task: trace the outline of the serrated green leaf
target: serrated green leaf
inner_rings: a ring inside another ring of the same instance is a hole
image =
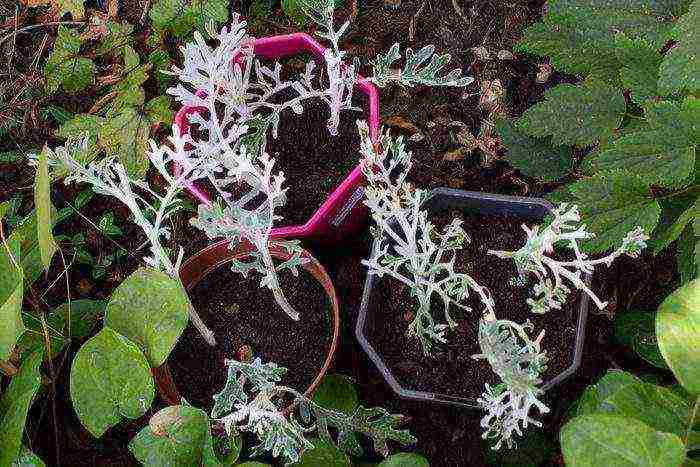
[[[663,369],[668,368],[658,348],[655,335],[655,313],[635,311],[617,315],[615,318],[615,337],[621,344],[630,347],[642,358],[653,365]]]
[[[305,451],[299,461],[290,465],[297,467],[315,467],[319,466],[330,467],[349,467],[352,465],[347,455],[341,451],[333,444],[322,438],[315,438],[308,440],[313,444],[314,448]]]
[[[344,375],[326,375],[319,386],[314,393],[313,401],[328,409],[349,414],[359,405],[359,399],[354,385],[351,379]]]
[[[638,178],[622,173],[607,173],[578,181],[570,186],[570,191],[575,198],[580,209],[583,221],[596,236],[586,242],[584,246],[588,251],[601,252],[619,246],[625,235],[639,225],[646,232],[652,232],[657,225],[661,209],[659,203],[651,195],[648,185]]]
[[[106,307],[105,326],[114,330],[138,345],[144,353],[152,367],[158,367],[164,363],[188,323],[188,307],[189,301],[182,287],[175,279],[160,271],[150,268],[140,268],[129,276],[113,293]]]
[[[105,120],[99,131],[100,144],[105,148],[108,156],[117,156],[127,170],[128,174],[134,178],[141,179],[145,176],[149,166],[148,158],[146,153],[148,140],[150,133],[150,124],[147,116],[134,108],[126,108],[121,113]]]
[[[638,378],[631,374],[620,370],[608,370],[606,374],[594,385],[588,386],[577,402],[576,416],[586,415],[609,411],[609,408],[604,406],[604,401],[614,393],[628,385],[636,384],[640,382]]]
[[[429,467],[429,462],[423,456],[413,453],[398,453],[390,456],[379,464],[378,467]]]
[[[82,346],[74,358],[71,370],[70,391],[73,407],[81,422],[94,436],[101,437],[107,429],[119,423],[123,418],[135,419],[145,414],[152,402],[155,394],[154,383],[146,358],[136,345],[110,328],[104,328]]]
[[[622,85],[630,91],[631,100],[639,104],[659,94],[657,84],[662,56],[648,43],[643,39],[631,39],[623,33],[617,33],[616,38],[616,55],[622,67],[620,71]]]
[[[627,467],[679,467],[685,458],[684,446],[680,438],[674,434],[657,432],[643,423],[630,418],[617,415],[595,414],[577,417],[566,424],[560,432],[562,451],[566,465],[574,467],[597,467],[604,466]]]
[[[163,95],[152,99],[147,102],[144,109],[150,120],[151,124],[171,124],[175,114],[170,105],[170,97]]]
[[[502,143],[507,149],[506,159],[511,165],[530,177],[551,181],[558,180],[569,173],[573,165],[571,148],[566,146],[553,147],[546,139],[534,138],[524,134],[515,127],[511,121],[499,120],[496,125]]]
[[[151,7],[149,13],[149,17],[155,30],[164,33],[169,33],[178,38],[183,38],[192,32],[196,23],[196,19],[194,13],[186,0],[157,0]]]
[[[592,144],[604,134],[609,133],[620,125],[625,109],[625,102],[622,93],[613,87],[601,83],[587,82],[579,86],[562,84],[548,90],[545,94],[545,100],[528,109],[515,123],[518,128],[531,136],[540,137],[551,136],[553,145],[573,145],[584,146]]]
[[[124,21],[120,23],[115,21],[104,21],[104,27],[106,32],[102,37],[96,52],[99,54],[117,54],[121,52],[124,47],[131,45],[134,39],[132,34],[133,32],[133,26],[130,24]]]
[[[669,228],[665,230],[657,241],[654,252],[657,254],[671,243],[677,240],[685,228],[700,217],[700,198],[698,198],[695,203],[682,212]]]
[[[41,376],[39,371],[42,361],[42,352],[35,352],[27,357],[22,363],[18,373],[13,376],[0,401],[0,466],[10,466],[23,452],[22,439],[28,412],[41,385]]]
[[[207,443],[212,441],[209,435],[209,419],[204,411],[187,405],[177,405],[164,408],[154,415],[147,426],[143,428],[129,444],[129,448],[139,462],[144,465],[156,467],[165,466],[202,466],[203,452]]]
[[[0,321],[1,325],[0,330],[0,360],[8,360],[11,353],[19,337],[25,330],[21,316],[21,308],[23,297],[23,274],[21,269],[15,266],[15,262],[21,261],[20,241],[16,238],[9,238],[5,244],[0,243]]]
[[[51,53],[44,67],[47,90],[51,93],[56,92],[60,86],[68,93],[76,93],[83,90],[94,82],[95,68],[93,61],[79,55],[82,41],[78,32],[59,24],[58,35]]]
[[[647,383],[640,382],[624,386],[605,399],[603,403],[613,413],[641,421],[651,428],[661,432],[672,433],[683,437],[687,428],[690,412],[690,405],[686,400],[667,388]]]
[[[208,24],[213,23],[215,29],[218,30],[220,25],[228,21],[229,11],[229,0],[193,0],[190,5],[193,14],[196,19],[196,24],[200,31],[205,31],[205,28]]]
[[[660,350],[666,361],[681,385],[688,391],[695,394],[700,394],[700,354],[697,350],[697,345],[700,340],[700,279],[696,279],[674,291],[670,296],[666,298],[657,311],[656,324],[656,332]]]
[[[666,93],[684,91],[696,94],[700,89],[700,65],[697,60],[700,49],[700,35],[697,30],[700,23],[700,2],[696,0],[691,5],[688,12],[677,22],[676,38],[678,45],[670,50],[666,55],[661,65],[658,87]]]
[[[37,218],[37,236],[42,263],[45,270],[49,269],[54,255],[58,249],[52,233],[52,229],[53,223],[51,217],[52,207],[50,196],[50,182],[48,170],[48,158],[51,151],[46,145],[38,157],[34,186],[34,201]]]
[[[680,105],[667,101],[645,103],[645,108],[649,129],[631,133],[616,140],[609,149],[602,152],[596,160],[597,169],[610,171],[619,169],[638,176],[647,183],[658,183],[667,186],[678,186],[683,184],[694,170],[696,158],[695,154],[698,135],[697,130],[700,120],[699,109],[694,104],[693,100],[689,99]]]

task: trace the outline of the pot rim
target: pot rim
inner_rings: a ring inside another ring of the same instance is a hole
[[[321,284],[331,303],[331,342],[323,365],[310,385],[304,392],[305,397],[311,397],[327,373],[334,359],[339,344],[340,324],[340,314],[338,297],[333,282],[323,266],[307,250],[302,250],[302,258],[309,260],[300,266],[309,273]],[[245,258],[255,249],[249,242],[241,242],[232,249],[227,250],[204,248],[187,260],[180,269],[180,277],[184,287],[188,292],[213,271],[235,259]],[[168,404],[175,405],[180,403],[179,391],[173,381],[167,361],[162,366],[153,369],[159,394]],[[270,253],[274,259],[288,260],[292,256],[279,243],[272,240],[270,244]],[[291,405],[284,409],[283,413],[288,414],[295,406]]]
[[[386,382],[399,397],[406,399],[440,403],[474,409],[481,409],[475,398],[449,395],[425,391],[412,390],[402,385],[393,374],[378,351],[374,348],[365,335],[365,327],[373,288],[376,282],[375,274],[366,274],[361,305],[355,329],[356,338],[364,351],[369,357],[382,375]],[[470,191],[441,187],[430,191],[424,202],[430,210],[437,199],[444,198],[457,203],[467,200],[496,203],[504,206],[511,205],[520,205],[530,209],[544,210],[550,214],[555,207],[548,200],[537,198],[503,195]],[[578,369],[581,364],[587,317],[590,300],[585,292],[581,297],[578,306],[573,308],[571,312],[578,312],[578,318],[576,322],[576,335],[572,352],[573,358],[570,365],[560,373],[550,380],[544,382],[541,386],[542,391],[546,392],[553,387],[565,381]],[[584,279],[588,286],[592,279],[591,275],[585,275]],[[373,244],[373,250],[379,246],[376,239]]]

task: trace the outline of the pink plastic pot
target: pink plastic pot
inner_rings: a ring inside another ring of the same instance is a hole
[[[311,218],[304,225],[293,225],[274,228],[271,233],[271,238],[311,238],[323,241],[336,241],[357,232],[364,224],[367,218],[367,210],[362,202],[364,177],[359,164],[321,205]],[[256,55],[273,59],[305,52],[311,53],[320,60],[324,60],[324,47],[307,34],[303,33],[291,34],[255,39],[252,49]],[[377,88],[369,81],[358,75],[356,85],[357,89],[367,95],[369,103],[369,113],[367,117],[371,139],[376,142],[379,132],[379,102]],[[189,115],[204,109],[196,107],[182,107],[176,116],[175,121],[183,134],[189,131]],[[191,195],[199,202],[208,204],[212,201],[207,194],[195,185],[187,187]],[[224,249],[228,247],[226,240],[207,247],[207,249]]]

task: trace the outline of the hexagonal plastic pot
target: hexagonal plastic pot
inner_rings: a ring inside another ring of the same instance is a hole
[[[549,202],[543,199],[518,197],[442,188],[431,191],[424,205],[429,213],[447,210],[459,210],[467,212],[483,214],[510,214],[526,219],[539,221],[552,211],[553,207]],[[365,283],[361,306],[355,331],[357,340],[383,376],[387,383],[398,396],[407,399],[448,404],[462,407],[480,409],[476,399],[415,390],[401,384],[391,371],[381,355],[367,339],[368,330],[386,323],[386,319],[373,313],[368,313],[373,296],[373,291],[377,280],[375,276],[368,274]],[[561,383],[571,376],[580,367],[590,297],[582,293],[582,298],[577,308],[578,314],[575,345],[570,357],[570,365],[563,371],[542,385],[544,392]],[[590,277],[584,279],[590,283]],[[373,248],[377,248],[376,241]]]
[[[367,219],[367,210],[362,202],[364,177],[359,165],[359,154],[358,165],[350,172],[342,183],[334,190],[305,224],[275,227],[271,233],[271,238],[312,238],[316,240],[333,242],[358,232],[364,225]],[[254,39],[253,51],[256,55],[273,59],[303,53],[310,53],[323,62],[325,48],[306,33],[291,34]],[[368,97],[368,114],[364,117],[367,119],[371,138],[376,141],[379,130],[379,97],[377,89],[371,82],[358,75],[355,88]],[[180,109],[175,118],[175,122],[183,133],[189,131],[189,115],[198,112],[201,108],[187,106]],[[187,189],[198,202],[211,203],[209,196],[194,184]],[[212,245],[208,248],[220,250],[223,255],[228,245],[223,241]]]

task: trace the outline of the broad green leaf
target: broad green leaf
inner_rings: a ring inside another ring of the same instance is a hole
[[[572,152],[570,147],[564,146],[554,147],[548,143],[546,139],[533,138],[522,133],[510,121],[501,120],[495,124],[503,144],[507,149],[506,159],[511,165],[530,177],[551,181],[557,180],[568,174],[572,168]]]
[[[388,457],[379,464],[378,467],[429,467],[429,463],[423,456],[412,453],[398,453]]]
[[[292,466],[301,467],[314,467],[318,466],[331,467],[349,467],[352,465],[347,455],[327,440],[320,438],[309,439],[315,448],[305,451],[298,462],[291,464]]]
[[[42,263],[45,270],[49,269],[54,255],[58,249],[52,233],[52,218],[51,220],[52,206],[50,196],[50,182],[48,170],[48,159],[50,150],[46,145],[38,157],[37,167],[34,184],[34,202],[36,210],[37,220],[37,235]]]
[[[691,5],[688,12],[677,23],[676,38],[679,44],[670,50],[666,55],[661,66],[658,86],[666,93],[685,91],[696,94],[700,89],[700,65],[697,59],[700,49],[700,33],[698,33],[698,24],[700,24],[700,2],[696,0]]]
[[[205,411],[186,405],[177,405],[164,408],[154,415],[149,422],[129,444],[129,448],[139,462],[146,466],[202,466],[203,452],[209,438],[209,420]]]
[[[60,86],[68,93],[73,94],[83,90],[94,82],[95,66],[93,61],[80,55],[80,48],[82,44],[82,40],[78,31],[59,24],[58,34],[51,53],[44,67],[47,90],[51,93],[56,92]]]
[[[326,376],[324,378],[314,394],[313,401],[325,408],[346,413],[352,413],[359,404],[359,398],[352,380],[348,376],[335,374]]]
[[[104,21],[104,28],[106,32],[102,37],[96,52],[99,54],[111,54],[115,55],[121,52],[124,47],[131,45],[134,40],[133,31],[133,26],[125,21],[120,23],[115,21]]]
[[[668,369],[668,368],[658,348],[655,333],[655,312],[648,312],[637,311],[620,314],[615,317],[615,337],[620,343],[633,349],[638,355],[651,364],[662,369]]]
[[[670,296],[666,298],[659,308],[656,320],[656,332],[660,350],[666,361],[678,380],[685,389],[694,394],[700,394],[700,352],[698,352],[698,342],[700,342],[700,279],[696,279],[673,292]]]
[[[611,132],[621,124],[625,108],[625,99],[620,91],[611,86],[595,82],[587,82],[581,85],[559,84],[545,93],[545,100],[531,107],[517,120],[516,125],[520,130],[532,136],[539,137],[551,136],[552,144],[586,146],[594,143],[603,135]]]
[[[42,360],[42,352],[37,352],[30,355],[23,361],[17,374],[13,376],[0,401],[0,465],[9,466],[20,456],[23,450],[22,443],[22,437],[28,412],[41,385],[41,376],[39,371]]]
[[[606,374],[595,384],[588,387],[586,389],[578,401],[576,412],[577,416],[593,414],[600,412],[608,412],[609,408],[604,405],[604,401],[613,394],[619,390],[629,385],[639,384],[640,380],[632,374],[619,370],[608,370]]]
[[[645,110],[650,129],[636,132],[623,136],[614,142],[611,147],[601,153],[595,161],[599,170],[612,171],[620,169],[635,175],[648,183],[657,183],[668,186],[678,186],[683,184],[694,170],[698,135],[697,129],[700,124],[700,108],[696,107],[692,100],[687,100],[681,105],[666,101],[645,103]]]
[[[584,246],[588,251],[599,252],[605,251],[619,246],[626,234],[638,226],[648,233],[652,233],[658,222],[661,209],[659,203],[651,195],[648,185],[638,178],[622,173],[606,173],[578,181],[570,186],[570,191],[576,199],[582,215],[582,219],[596,236],[586,242]]]
[[[680,438],[674,434],[657,432],[638,420],[617,415],[595,414],[577,417],[568,422],[561,430],[560,437],[565,464],[571,467],[599,467],[604,466],[627,467],[679,467],[685,458],[684,446]]]
[[[146,115],[133,108],[126,108],[118,115],[108,118],[99,130],[99,142],[106,150],[108,156],[117,156],[131,176],[139,179],[144,177],[149,166],[149,162],[146,154],[148,138],[150,133],[150,121]]]
[[[682,212],[669,228],[663,232],[656,244],[654,250],[655,254],[657,254],[671,243],[678,239],[685,228],[695,220],[700,218],[700,198],[698,198],[695,203]]]
[[[218,30],[220,25],[228,21],[229,13],[229,0],[193,0],[190,5],[190,9],[196,20],[196,24],[200,31],[205,31],[205,27],[210,23],[213,23],[216,30]]]
[[[23,299],[23,274],[21,269],[16,267],[15,262],[21,261],[20,250],[20,240],[11,238],[4,244],[0,242],[0,324],[0,360],[8,360],[11,353],[18,339],[25,329],[21,317],[21,307]]]
[[[187,36],[193,30],[196,20],[194,13],[189,7],[188,2],[184,0],[158,0],[153,3],[149,12],[149,17],[155,30],[172,34],[176,37],[181,38]]]
[[[620,72],[622,85],[630,91],[632,100],[637,103],[642,103],[648,99],[660,95],[657,86],[659,68],[662,58],[655,48],[643,39],[632,39],[619,32],[616,36],[616,54],[622,66]]]
[[[167,95],[162,95],[148,101],[145,106],[145,111],[149,118],[152,124],[171,124],[174,117],[174,112],[170,106],[170,99]]]
[[[696,235],[691,227],[687,227],[677,242],[677,257],[678,269],[681,276],[681,283],[686,284],[695,279],[700,277],[700,235]]]
[[[652,384],[639,382],[635,384],[626,385],[605,399],[603,405],[613,413],[635,419],[658,431],[673,433],[679,436],[683,436],[687,428],[690,411],[690,404],[683,398],[676,394],[670,389]]]
[[[164,363],[188,323],[188,299],[181,285],[175,279],[160,271],[150,268],[140,268],[129,276],[113,293],[106,308],[105,325],[119,333],[138,345],[144,353],[152,367],[158,367]]]
[[[37,455],[25,448],[24,450],[16,460],[12,463],[11,467],[45,467],[45,463]]]
[[[70,391],[73,407],[81,422],[94,436],[101,437],[107,429],[119,423],[123,418],[135,419],[145,414],[152,402],[155,394],[154,385],[149,366],[145,357],[136,345],[123,336],[109,328],[104,328],[81,347],[74,359],[71,370]]]

